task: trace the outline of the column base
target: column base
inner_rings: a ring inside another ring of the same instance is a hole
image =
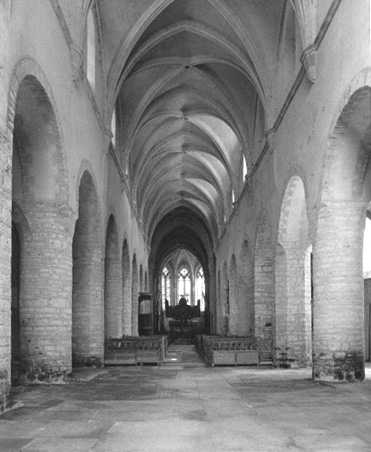
[[[4,371],[0,371],[0,413],[1,413],[6,410],[7,406],[8,398],[10,390],[9,377],[8,373],[5,369]]]
[[[317,357],[314,357],[313,374],[313,378],[317,381],[338,382],[346,382],[350,383],[355,382],[360,382],[364,380],[365,376],[364,357],[362,352],[354,351],[341,352],[337,351],[327,355],[323,354]]]
[[[73,355],[72,361],[73,367],[98,367],[96,368],[104,367],[104,359],[101,357],[93,356],[89,356]]]
[[[22,384],[58,384],[65,383],[71,373],[72,369],[62,365],[57,364],[53,365],[43,362],[38,363],[27,360],[22,366],[18,373],[17,383]]]

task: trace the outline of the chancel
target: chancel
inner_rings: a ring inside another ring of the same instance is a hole
[[[371,184],[371,2],[367,0],[0,0],[0,451],[48,451],[282,451],[364,451],[371,449]]]

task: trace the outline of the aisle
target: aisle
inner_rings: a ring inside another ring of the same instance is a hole
[[[165,366],[174,365],[178,366],[182,368],[199,367],[204,367],[206,366],[204,362],[200,357],[194,345],[182,344],[171,344],[168,349],[167,359],[165,365]]]
[[[228,452],[334,451],[339,452],[368,451],[371,438],[369,423],[371,416],[371,381],[356,385],[325,386],[313,383],[310,379],[311,369],[294,370],[231,368],[211,368],[202,366],[182,367],[198,362],[191,347],[171,347],[171,353],[181,355],[183,361],[177,365],[112,367],[92,372],[93,378],[88,381],[88,370],[84,374],[85,382],[52,386],[34,386],[19,388],[15,398],[18,408],[0,416],[0,452],[18,451],[33,452]]]

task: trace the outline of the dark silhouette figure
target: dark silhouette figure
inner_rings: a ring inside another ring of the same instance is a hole
[[[174,318],[179,321],[181,331],[183,332],[185,327],[187,326],[188,320],[192,318],[194,315],[192,307],[187,304],[187,301],[183,296],[179,301],[178,305],[175,306],[172,313]]]

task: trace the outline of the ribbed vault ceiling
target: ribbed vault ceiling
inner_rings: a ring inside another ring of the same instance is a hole
[[[263,45],[264,31],[273,35],[279,33],[279,27],[275,21],[281,12],[283,1],[278,0],[268,9],[268,1],[175,0],[163,2],[163,7],[141,24],[136,35],[131,29],[132,39],[130,46],[125,40],[115,55],[123,57],[119,73],[114,60],[110,73],[111,82],[116,70],[116,107],[122,163],[128,176],[132,199],[149,241],[157,225],[166,214],[179,207],[185,207],[201,216],[214,238],[219,236],[232,209],[232,189],[237,197],[243,186],[242,170],[244,157],[248,168],[253,162],[253,145],[257,132],[263,133],[265,126],[264,114],[269,73],[264,70],[271,57],[273,45]],[[256,23],[250,27],[251,18],[248,12],[254,12],[258,22],[266,21],[265,26],[252,35]]]

